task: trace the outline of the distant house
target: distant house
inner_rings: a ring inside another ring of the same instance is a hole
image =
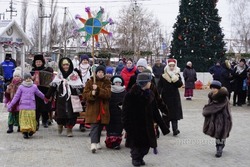
[[[32,46],[32,43],[28,37],[22,29],[17,23],[15,20],[0,20],[0,62],[2,62],[4,60],[6,52],[7,53],[11,53],[13,59],[17,60],[17,64],[22,66],[24,70],[25,64],[25,50],[29,50],[29,47]]]

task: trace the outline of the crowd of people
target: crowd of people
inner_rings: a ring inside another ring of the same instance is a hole
[[[154,148],[154,153],[157,154],[157,140],[160,136],[159,128],[163,135],[169,134],[171,126],[173,136],[180,134],[178,123],[183,117],[183,113],[179,88],[185,87],[184,97],[188,100],[192,100],[193,92],[197,78],[196,72],[193,67],[192,62],[188,61],[181,77],[180,69],[177,65],[177,59],[168,59],[164,66],[159,59],[151,69],[146,59],[141,58],[135,63],[132,59],[120,60],[116,68],[106,65],[101,62],[97,65],[91,65],[90,60],[88,55],[75,56],[73,60],[66,57],[61,58],[58,65],[59,69],[58,72],[54,72],[52,68],[46,66],[45,60],[41,54],[35,55],[30,73],[23,73],[21,67],[16,67],[16,63],[11,59],[11,55],[7,54],[5,60],[1,65],[3,78],[3,83],[4,101],[7,106],[9,112],[7,133],[13,133],[14,126],[18,127],[17,131],[22,132],[24,138],[27,139],[34,135],[35,132],[39,130],[40,124],[40,116],[44,128],[48,128],[52,123],[54,118],[58,127],[58,134],[62,135],[64,128],[68,137],[73,137],[72,129],[77,123],[79,116],[84,112],[84,122],[79,126],[84,129],[86,127],[90,127],[90,149],[93,154],[102,148],[100,141],[101,133],[105,128],[107,133],[105,141],[106,148],[119,149],[123,137],[126,139],[125,146],[131,149],[132,164],[135,166],[145,165],[144,157],[148,152],[150,148]],[[203,110],[203,114],[205,118],[203,130],[204,133],[216,139],[216,157],[221,157],[227,136],[228,138],[232,125],[232,120],[230,112],[229,98],[232,91],[234,91],[233,104],[240,106],[246,103],[247,91],[249,88],[249,70],[243,58],[238,64],[232,67],[228,61],[218,63],[208,71],[213,75],[213,80],[210,86],[211,90],[209,94],[209,103],[204,106]]]

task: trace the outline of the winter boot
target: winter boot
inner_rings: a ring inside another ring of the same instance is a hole
[[[178,129],[178,121],[176,120],[171,121],[172,124],[173,136],[177,136],[180,132]]]
[[[28,139],[29,137],[28,132],[23,132],[23,137],[24,139]]]
[[[97,144],[95,143],[91,143],[91,149],[92,153],[96,153],[97,148]]]
[[[18,126],[17,132],[20,132],[20,126]]]
[[[72,128],[67,128],[67,137],[73,137],[72,130]]]
[[[225,147],[225,139],[216,139],[216,152],[215,157],[219,158],[222,156],[224,145]]]
[[[141,166],[142,164],[141,165],[141,160],[139,160],[133,159],[132,161],[132,165],[135,166]]]
[[[44,128],[48,128],[48,122],[44,122],[43,124]]]
[[[9,125],[8,128],[7,133],[12,133],[13,131],[13,125]]]
[[[80,124],[79,128],[81,132],[85,132],[86,130],[84,124]]]
[[[63,130],[63,125],[58,125],[58,134],[62,134]]]
[[[96,147],[98,150],[102,149],[100,142],[96,144]]]

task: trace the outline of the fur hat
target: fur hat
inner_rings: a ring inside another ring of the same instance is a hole
[[[83,55],[81,55],[80,59],[80,63],[84,60],[90,61],[89,60],[89,56],[85,54]]]
[[[213,88],[220,89],[222,86],[221,82],[216,80],[213,80],[211,84],[210,85],[210,89]]]
[[[111,67],[106,67],[106,73],[109,74],[113,74],[113,68]]]
[[[32,65],[33,67],[37,67],[36,66],[35,64],[36,60],[41,60],[44,66],[45,64],[45,60],[42,54],[37,54],[35,55],[34,56],[34,57]]]
[[[24,81],[25,80],[29,78],[32,78],[31,74],[29,73],[25,73],[23,79],[24,77]]]
[[[106,70],[104,66],[103,65],[99,65],[96,69],[95,71],[96,73],[101,70],[102,72],[103,70],[104,74],[106,74]]]
[[[16,67],[14,72],[13,73],[13,78],[15,76],[22,77],[22,71],[21,67]]]
[[[147,68],[148,64],[147,66],[147,62],[146,59],[142,58],[140,58],[137,62],[136,66],[138,67],[139,66],[143,66],[141,67]]]
[[[143,73],[139,73],[137,76],[136,82],[140,87],[144,87],[148,82],[151,82],[152,78],[152,77],[151,73],[142,72]]]

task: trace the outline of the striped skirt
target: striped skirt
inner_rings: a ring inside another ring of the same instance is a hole
[[[36,131],[37,122],[36,121],[36,114],[35,110],[20,110],[19,114],[19,118],[20,130],[22,132],[31,132],[35,133]]]

